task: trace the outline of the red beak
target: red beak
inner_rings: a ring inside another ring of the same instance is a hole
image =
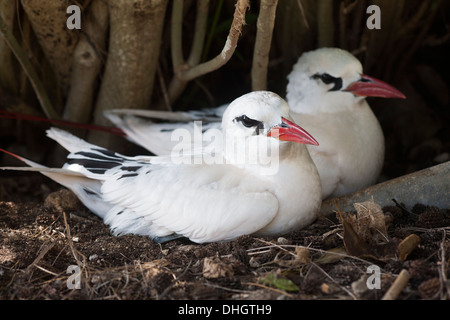
[[[395,88],[388,84],[382,81],[372,77],[362,74],[361,75],[361,79],[350,84],[344,91],[350,92],[357,96],[370,97],[396,98],[406,98],[405,95]]]
[[[319,145],[319,143],[305,130],[296,124],[282,117],[282,123],[271,128],[267,135],[271,137],[276,138],[282,141],[291,141],[299,143],[306,144]]]

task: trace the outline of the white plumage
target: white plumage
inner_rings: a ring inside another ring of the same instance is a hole
[[[345,50],[334,48],[322,48],[302,54],[288,77],[287,99],[293,119],[314,136],[320,145],[307,147],[318,169],[321,178],[323,198],[335,197],[355,191],[375,183],[381,170],[384,158],[384,136],[379,123],[365,99],[366,96],[405,98],[401,92],[381,81],[362,74],[362,65],[355,57]],[[205,109],[204,111],[164,113],[152,111],[140,111],[136,114],[127,110],[115,110],[106,115],[113,123],[124,131],[129,139],[157,155],[169,154],[178,141],[172,138],[173,130],[182,128],[191,132],[199,129],[198,125],[192,124],[192,120],[202,120],[202,131],[219,127],[225,105],[215,109]],[[152,123],[148,118],[171,120],[173,122],[159,123]],[[184,141],[188,144],[194,141]],[[205,140],[199,142],[205,144]]]
[[[322,48],[303,54],[296,64],[288,77],[287,98],[293,118],[314,136],[321,145],[317,148],[308,148],[321,176],[323,198],[335,197],[359,190],[375,183],[381,171],[384,159],[384,137],[380,124],[365,99],[366,96],[404,98],[403,94],[382,81],[367,76],[362,73],[362,65],[355,57],[345,50],[334,48]]]
[[[130,233],[150,236],[157,241],[164,241],[183,236],[195,242],[227,241],[246,234],[270,235],[281,234],[309,225],[316,217],[321,201],[321,189],[319,176],[306,148],[302,143],[318,144],[308,133],[290,121],[289,109],[285,101],[275,94],[268,92],[254,92],[236,99],[223,114],[222,127],[225,142],[233,139],[250,144],[264,142],[273,153],[272,161],[277,161],[277,170],[266,173],[267,163],[243,161],[237,162],[227,148],[215,149],[213,154],[204,152],[195,156],[214,157],[215,163],[175,163],[171,157],[156,157],[146,156],[128,157],[88,143],[62,130],[53,128],[48,131],[48,136],[59,143],[70,152],[67,162],[62,169],[47,168],[17,156],[34,168],[2,168],[4,169],[37,170],[72,190],[89,209],[102,218],[115,235]],[[245,152],[258,157],[253,148],[247,148]]]

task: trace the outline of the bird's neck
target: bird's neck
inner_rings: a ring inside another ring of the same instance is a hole
[[[361,97],[356,98],[349,94],[335,94],[337,95],[327,94],[329,95],[324,95],[313,98],[303,97],[296,95],[291,95],[286,98],[293,114],[308,114],[312,115],[321,114],[331,114],[352,111],[356,111],[366,104],[365,99]]]
[[[283,162],[294,160],[309,154],[306,148],[303,144],[292,142],[283,142],[273,138],[268,140],[267,137],[254,136],[250,139],[246,139],[245,143],[236,144],[234,145],[228,144],[223,153],[226,163],[253,173],[257,175],[269,176],[277,174],[281,166],[283,166]]]

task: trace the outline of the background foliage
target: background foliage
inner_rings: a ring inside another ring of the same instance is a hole
[[[450,2],[441,0],[318,0],[263,0],[259,1],[203,0],[80,0],[76,1],[62,0],[0,0],[1,31],[0,42],[0,109],[79,122],[109,125],[102,113],[105,109],[124,108],[183,110],[218,106],[254,89],[269,89],[284,96],[287,75],[302,52],[325,46],[336,46],[350,51],[362,61],[365,73],[383,79],[403,91],[408,98],[404,101],[374,99],[370,102],[382,125],[387,139],[386,178],[413,171],[447,159],[450,147],[449,130],[449,101],[450,65],[447,61],[450,53]],[[47,152],[39,152],[47,142],[42,126],[32,123],[1,119],[1,147],[26,146],[26,151],[47,162]],[[124,148],[122,140],[103,133],[76,131],[95,143],[120,149]],[[74,3],[82,9],[82,30],[70,30],[66,27],[67,7]],[[381,29],[368,30],[366,9],[373,3],[381,8]],[[236,42],[226,58],[221,60],[227,38]]]

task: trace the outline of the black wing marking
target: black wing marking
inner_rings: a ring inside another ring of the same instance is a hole
[[[144,164],[137,161],[135,162],[106,149],[97,148],[93,148],[88,151],[82,151],[69,155],[67,163],[70,165],[75,164],[80,165],[90,172],[96,174],[104,174],[108,169],[117,168],[120,173],[117,177],[117,180],[124,178],[133,177],[138,175],[137,171],[142,168]]]
[[[69,155],[68,160],[69,158],[68,165],[77,164],[83,167],[87,170],[93,173],[98,174],[102,174],[106,172],[106,170],[122,165],[125,159],[108,150],[104,149],[97,148],[93,148],[88,151],[80,151],[73,154]]]

